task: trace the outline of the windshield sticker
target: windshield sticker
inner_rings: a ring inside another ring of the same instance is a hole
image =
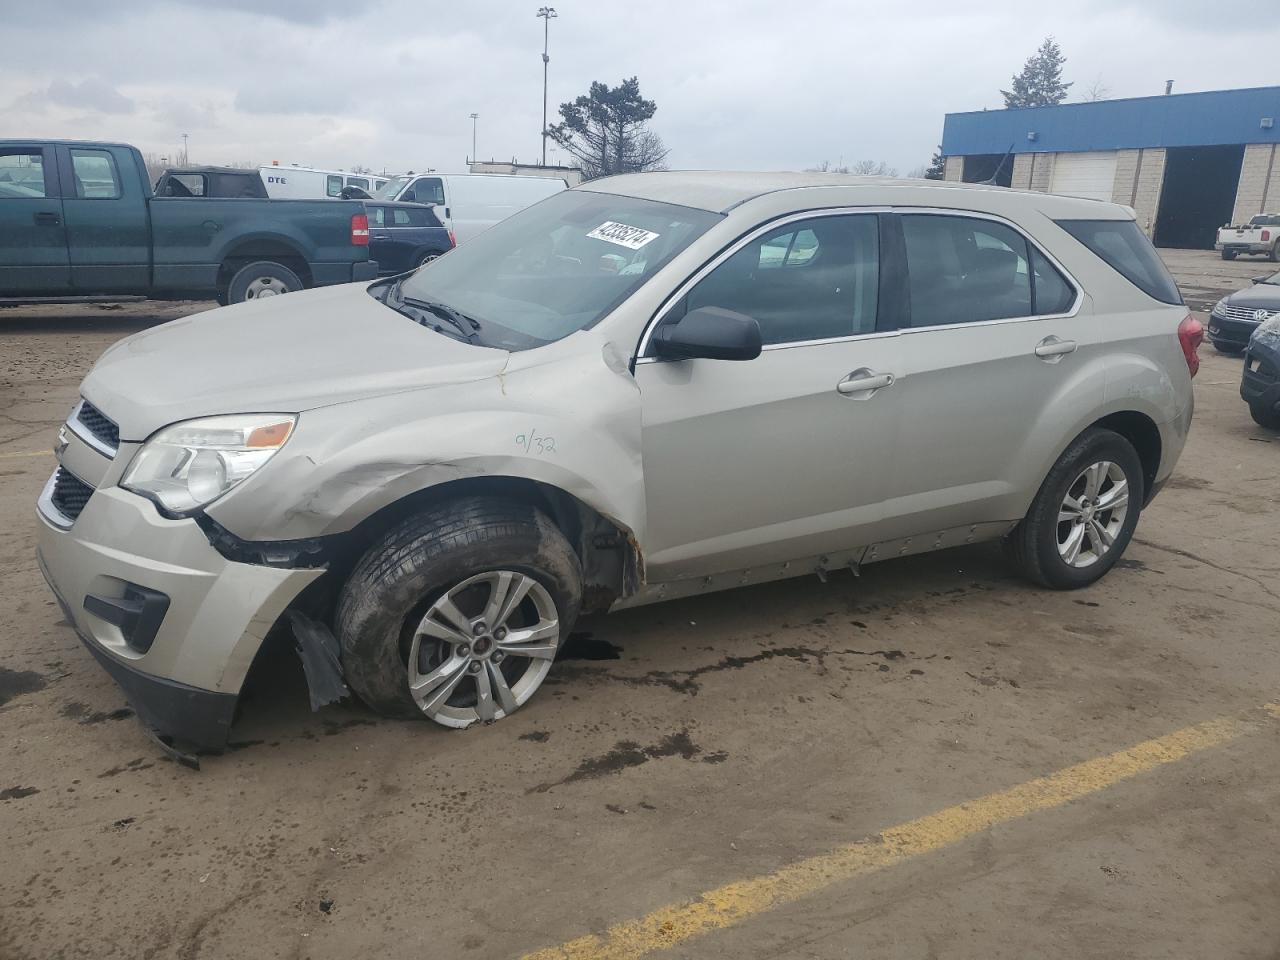
[[[588,233],[587,238],[597,239],[633,250],[638,250],[659,237],[659,234],[636,227],[617,222],[607,221]]]

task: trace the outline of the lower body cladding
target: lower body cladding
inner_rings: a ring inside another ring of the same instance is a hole
[[[265,636],[292,600],[324,571],[320,569],[288,569],[230,561],[217,551],[195,520],[172,520],[161,517],[151,502],[113,485],[93,491],[72,523],[41,498],[38,562],[67,619],[88,648],[121,687],[141,720],[169,746],[216,752],[225,746],[242,684]]]

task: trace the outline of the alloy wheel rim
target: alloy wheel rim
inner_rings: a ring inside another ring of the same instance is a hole
[[[1100,561],[1112,551],[1128,513],[1129,491],[1127,478],[1118,464],[1110,461],[1098,461],[1083,469],[1068,487],[1059,511],[1056,532],[1056,544],[1060,556],[1067,565],[1079,569],[1086,568]]]
[[[536,692],[552,666],[561,639],[557,608],[547,589],[533,577],[517,571],[499,570],[474,575],[454,585],[433,602],[415,629],[407,658],[409,692],[426,717],[447,727],[462,728],[478,722],[491,722],[504,718],[527,701]]]

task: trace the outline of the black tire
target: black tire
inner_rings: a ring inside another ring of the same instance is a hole
[[[1145,493],[1145,485],[1141,462],[1131,443],[1116,432],[1094,427],[1081,434],[1058,459],[1047,475],[1026,516],[1005,540],[1006,552],[1020,573],[1040,585],[1055,589],[1077,589],[1095,583],[1120,559],[1136,528]],[[1068,565],[1058,552],[1058,513],[1071,486],[1087,467],[1103,460],[1115,463],[1123,472],[1129,491],[1128,510],[1112,547],[1091,565],[1081,568]]]
[[[431,250],[425,252],[418,258],[417,265],[419,267],[424,266],[444,255],[442,251]]]
[[[1237,251],[1224,249],[1221,252],[1221,260],[1230,261],[1236,259]]]
[[[251,295],[256,287],[265,286],[277,293],[295,292],[302,289],[304,285],[298,275],[282,264],[272,261],[255,261],[241,268],[233,275],[227,290],[227,299],[230,304],[238,304],[257,297]]]
[[[1250,412],[1253,419],[1258,425],[1271,430],[1280,430],[1280,412],[1260,404],[1249,404]]]
[[[1280,262],[1280,241],[1278,241],[1272,248],[1269,254],[1269,259],[1273,262]]]
[[[579,560],[572,547],[546,515],[529,505],[484,496],[450,501],[429,508],[393,526],[359,561],[340,592],[335,621],[346,679],[353,690],[373,709],[390,717],[423,719],[423,714],[409,693],[407,666],[410,637],[428,607],[449,588],[478,573],[498,569],[519,571],[535,578],[550,594],[556,606],[562,642],[576,619],[581,603],[582,580]]]
[[[1220,353],[1229,356],[1238,356],[1242,354],[1246,348],[1245,345],[1237,344],[1222,341],[1212,340],[1212,344],[1215,350]]]

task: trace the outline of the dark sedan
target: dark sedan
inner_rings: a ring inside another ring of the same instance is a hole
[[[1241,396],[1249,406],[1252,417],[1259,425],[1273,430],[1280,429],[1280,314],[1274,319],[1267,321],[1255,330],[1250,340],[1245,358],[1241,387]]]
[[[1233,293],[1219,301],[1213,308],[1209,320],[1208,337],[1218,351],[1232,355],[1240,354],[1245,350],[1254,331],[1262,323],[1280,315],[1280,272],[1273,275],[1254,278],[1252,287]]]
[[[380,275],[393,275],[405,272],[437,258],[455,246],[453,236],[438,220],[431,205],[393,202],[379,203],[366,202],[370,228],[370,257],[378,262]]]

